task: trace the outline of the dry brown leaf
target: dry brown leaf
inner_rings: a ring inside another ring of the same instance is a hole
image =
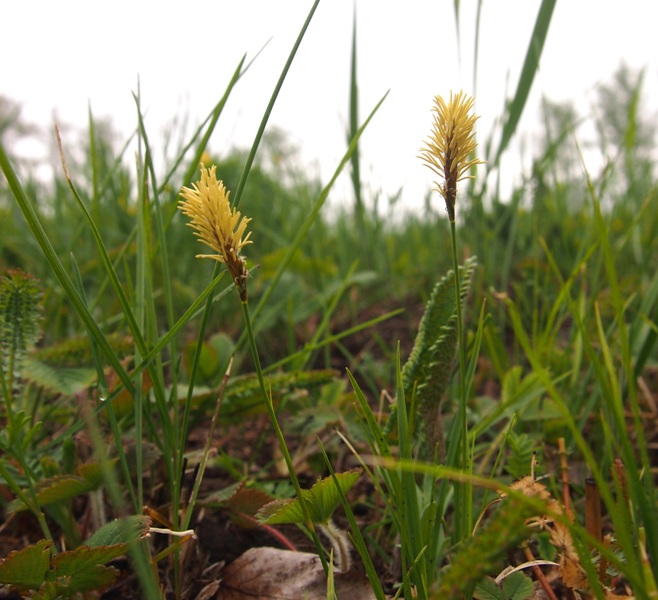
[[[563,555],[578,558],[570,531],[565,525],[559,522],[555,522],[552,528],[547,529],[550,535],[551,541],[558,551]]]
[[[571,589],[589,590],[589,581],[584,570],[581,565],[577,557],[575,557],[565,554],[560,558],[559,574],[564,584]]]
[[[511,484],[510,488],[515,490],[529,497],[537,498],[546,501],[546,513],[528,519],[527,524],[530,527],[537,527],[540,529],[549,529],[549,525],[553,525],[555,515],[562,515],[562,508],[558,501],[553,499],[546,486],[540,483],[531,475],[522,478]]]
[[[566,586],[572,589],[589,589],[589,582],[576,551],[570,531],[567,526],[559,522],[555,522],[552,527],[545,529],[549,532],[552,544],[556,547],[560,556],[559,573],[562,580]]]
[[[529,520],[529,525],[535,525],[549,533],[552,543],[556,548],[560,556],[559,567],[559,575],[566,586],[574,590],[583,589],[589,589],[589,583],[575,548],[569,528],[559,521],[554,520],[554,516],[562,513],[562,509],[559,503],[553,499],[544,485],[539,483],[532,476],[527,476],[509,486],[529,497],[535,497],[548,501],[547,513]]]
[[[319,559],[315,554],[289,551],[266,547],[259,547],[248,550],[225,569],[222,575],[220,589],[214,600],[298,600],[303,597],[312,600],[326,600],[326,577]],[[334,578],[337,595],[342,598],[352,598],[362,600],[374,600],[375,597],[366,576],[351,571],[347,573],[335,573]]]
[[[220,580],[210,582],[204,587],[197,596],[195,600],[213,600],[216,596],[216,592],[218,591],[220,584]]]
[[[546,487],[546,486],[540,483],[532,476],[526,476],[511,484],[510,488],[520,492],[529,497],[536,497],[540,499],[550,499],[551,496]]]

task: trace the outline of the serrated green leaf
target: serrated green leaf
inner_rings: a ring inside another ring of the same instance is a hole
[[[314,484],[310,490],[301,490],[309,508],[311,518],[314,523],[324,523],[328,522],[340,501],[340,496],[332,477],[327,477]],[[273,524],[296,523],[304,523],[305,519],[298,499],[275,500],[259,510],[255,517],[262,523]],[[347,493],[356,482],[361,473],[361,469],[352,469],[354,470],[336,474],[338,482],[343,493]]]
[[[59,501],[72,498],[78,495],[86,493],[96,488],[82,478],[72,475],[66,475],[64,476],[57,476],[43,481],[44,487],[38,491],[37,496],[39,505],[44,506]],[[27,507],[20,499],[16,499],[8,506],[8,513],[19,512],[27,509]]]
[[[91,485],[99,486],[103,482],[104,474],[104,469],[113,467],[118,461],[118,459],[113,459],[104,464],[93,462],[95,463],[85,463],[80,465],[76,470],[78,475]]]
[[[0,562],[0,583],[15,586],[21,589],[36,589],[43,584],[50,567],[50,550],[53,542],[47,540],[42,540],[37,543],[12,552]]]
[[[303,491],[305,497],[309,502],[311,510],[311,516],[314,522],[321,523],[326,523],[331,517],[339,503],[341,496],[332,477],[328,477],[315,483],[310,490]],[[346,494],[356,482],[363,471],[359,468],[345,472],[336,474],[337,481],[344,495]]]
[[[219,507],[224,506],[231,497],[235,495],[237,491],[243,488],[245,484],[244,482],[238,482],[216,491],[212,492],[203,498],[199,500],[199,504],[204,506]]]
[[[47,505],[59,501],[69,499],[96,489],[98,484],[86,481],[84,478],[76,476],[59,476],[49,479],[47,487],[40,489],[37,496],[40,505]]]
[[[71,551],[62,552],[53,557],[51,565],[52,567],[52,575],[48,579],[54,579],[67,576],[77,577],[78,573],[86,571],[97,565],[102,565],[126,553],[128,549],[128,543],[120,543],[106,546],[97,546],[91,547],[87,545],[81,546]]]
[[[85,544],[90,547],[111,546],[118,544],[127,544],[142,538],[148,533],[151,523],[151,519],[143,515],[132,515],[120,519],[116,519],[97,530],[91,537],[86,540]]]
[[[229,518],[241,527],[254,527],[254,522],[244,517],[246,516],[252,517],[264,506],[273,501],[273,497],[260,489],[250,488],[246,488],[244,481],[215,492],[207,496],[198,503],[204,506],[208,506],[226,509],[229,513]]]
[[[520,571],[512,573],[503,580],[502,589],[505,600],[526,600],[534,594],[534,585],[532,580]]]
[[[37,494],[37,502],[42,506],[69,499],[98,489],[102,483],[102,466],[96,462],[79,466],[76,475],[61,475],[46,479],[39,483]],[[15,499],[8,508],[8,512],[17,512],[28,509],[20,499]],[[113,459],[110,464],[116,463],[118,459]]]
[[[65,395],[73,395],[91,386],[96,381],[96,372],[94,368],[80,367],[54,367],[38,360],[33,357],[27,357],[23,365],[23,377],[28,380],[52,392]]]
[[[60,600],[62,597],[62,585],[66,585],[67,581],[61,582],[55,582],[49,581],[40,586],[39,590],[29,595],[30,600]]]
[[[501,589],[491,577],[484,577],[476,586],[473,596],[476,600],[506,600]]]
[[[52,541],[42,540],[40,542],[9,554],[0,564],[0,583],[13,586],[21,590],[38,590],[33,597],[45,600],[49,598],[69,597],[72,593],[103,589],[115,581],[118,571],[103,564],[126,553],[128,548],[128,543],[92,547],[85,545],[74,550],[60,553],[51,558]]]
[[[289,499],[281,499],[272,501],[261,508],[256,515],[257,520],[263,524],[305,523],[305,519],[300,505],[297,499],[287,498]]]
[[[119,575],[119,571],[113,567],[96,564],[97,565],[88,566],[83,570],[79,570],[67,575],[56,578],[52,583],[54,583],[58,593],[58,597],[68,597],[77,592],[80,593],[90,591],[101,591],[114,583]]]

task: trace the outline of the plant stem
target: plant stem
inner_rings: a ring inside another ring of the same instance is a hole
[[[189,527],[205,470],[212,445],[214,432],[218,418],[221,403],[229,377],[233,362],[233,357],[231,357],[223,379],[219,393],[216,402],[206,442],[198,471],[193,484],[192,492],[183,517],[180,527],[184,530]]]
[[[7,416],[8,446],[7,450],[14,449],[11,453],[16,459],[23,470],[29,492],[29,498],[21,489],[13,477],[5,467],[4,463],[0,460],[0,475],[16,495],[35,516],[44,535],[49,540],[54,540],[46,521],[44,514],[38,501],[36,491],[34,486],[35,476],[29,465],[25,455],[22,440],[22,432],[18,431],[18,426],[23,427],[23,421],[19,418],[17,423],[14,418],[11,395],[13,390],[13,362],[10,366],[9,377],[5,377],[4,370],[0,361],[0,387],[5,400],[6,416]]]
[[[457,466],[463,470],[470,470],[470,465],[468,453],[468,429],[466,411],[467,400],[466,395],[466,353],[463,328],[463,320],[461,302],[461,290],[456,239],[456,226],[454,220],[450,220],[454,272],[458,341],[459,372],[460,376],[459,383],[459,402],[457,415],[460,435],[458,441],[460,449],[460,459]],[[457,523],[457,539],[464,540],[470,531],[472,520],[472,509],[471,484],[464,483],[457,486],[455,503]]]
[[[15,494],[33,514],[36,518],[43,533],[46,539],[50,540],[54,540],[47,523],[44,514],[39,505],[31,477],[26,470],[26,476],[30,497],[22,490],[4,465],[0,460],[0,475]],[[25,467],[25,464],[21,456],[16,456],[21,466]]]
[[[324,549],[320,541],[301,487],[295,471],[291,456],[287,447],[286,442],[276,416],[271,395],[266,388],[254,335],[247,300],[241,302],[252,357],[267,410],[296,493],[304,516],[306,526],[309,530],[315,545],[325,573],[329,574],[329,567],[324,554]]]

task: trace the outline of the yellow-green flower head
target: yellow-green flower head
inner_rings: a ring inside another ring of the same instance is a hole
[[[455,95],[451,92],[448,104],[440,95],[435,97],[432,109],[433,117],[432,131],[419,156],[430,169],[439,176],[440,181],[435,181],[436,189],[444,198],[450,221],[455,221],[455,203],[457,191],[457,181],[473,177],[467,174],[471,167],[484,162],[478,159],[468,159],[477,146],[474,125],[478,117],[471,113],[474,103],[474,99],[461,91]]]
[[[249,239],[251,232],[245,234],[247,226],[251,219],[242,216],[239,210],[230,207],[229,194],[222,181],[217,180],[215,165],[208,169],[202,166],[200,180],[192,184],[192,188],[183,187],[179,195],[184,199],[179,202],[178,208],[192,220],[188,224],[202,243],[210,247],[217,254],[197,254],[197,258],[210,258],[225,264],[239,289],[246,294],[246,279],[248,274],[241,252],[243,247],[253,242]]]

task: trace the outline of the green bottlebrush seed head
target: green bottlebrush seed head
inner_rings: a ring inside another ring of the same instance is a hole
[[[5,379],[13,388],[20,376],[21,367],[27,353],[38,340],[41,334],[39,323],[42,315],[41,300],[42,295],[36,278],[20,270],[10,270],[0,277],[0,355]]]

